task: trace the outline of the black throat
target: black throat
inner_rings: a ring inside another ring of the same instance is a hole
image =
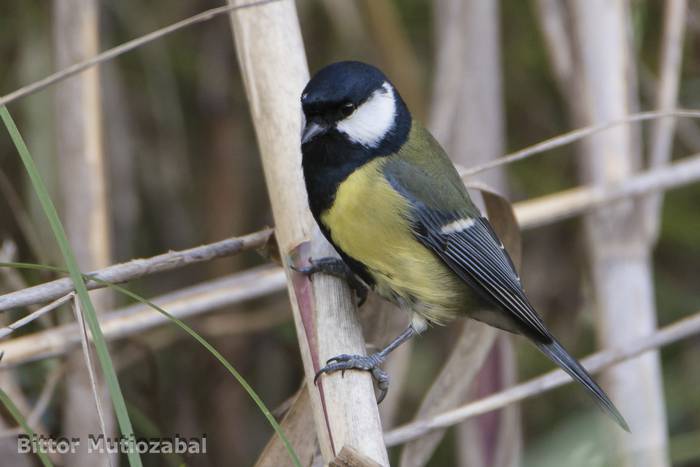
[[[377,147],[369,148],[357,143],[350,141],[346,135],[334,129],[302,146],[302,164],[310,209],[315,219],[323,229],[320,217],[323,212],[332,206],[339,185],[358,168],[378,157],[384,157],[396,153],[403,145],[408,137],[412,122],[411,116],[401,97],[396,92],[396,122],[394,126],[387,134]]]

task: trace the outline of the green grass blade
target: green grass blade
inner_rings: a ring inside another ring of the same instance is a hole
[[[229,371],[248,394],[258,407],[282,441],[295,467],[302,467],[296,453],[281,427],[265,404],[246,380],[231,364],[226,358],[198,333],[186,324],[157,305],[135,293],[119,285],[97,279],[90,276],[84,275],[85,280],[93,280],[129,297],[159,312],[194,338],[208,351]],[[21,269],[40,270],[47,270],[66,273],[66,271],[60,268],[30,263],[6,263],[0,262],[0,267],[9,267]]]
[[[141,460],[133,445],[134,437],[133,430],[124,399],[108,349],[98,321],[95,309],[91,301],[80,270],[64,229],[57,212],[39,172],[7,108],[3,105],[0,109],[0,115],[18,152],[32,183],[33,188],[48,219],[50,225],[63,257],[84,311],[86,320],[91,332],[96,351],[109,392],[120,429],[122,435],[132,443],[127,455],[131,467],[142,467]]]
[[[0,262],[0,268],[8,268],[21,269],[41,271],[48,271],[61,273],[65,274],[69,273],[65,269],[57,267],[33,263],[17,262]]]
[[[19,410],[7,394],[7,393],[0,389],[0,400],[4,405],[15,420],[22,428],[24,431],[31,439],[35,439],[35,434],[22,415]],[[45,467],[53,467],[53,464],[46,454],[41,450],[37,450],[37,455]]]
[[[207,350],[229,371],[248,394],[255,403],[279,436],[289,454],[292,461],[296,467],[302,467],[299,459],[284,432],[270,411],[255,391],[243,377],[228,361],[225,357],[197,332],[182,321],[155,304],[122,286],[94,279],[117,291],[154,309],[166,317],[196,340]]]

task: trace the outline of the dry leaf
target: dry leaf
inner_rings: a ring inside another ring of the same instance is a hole
[[[355,449],[349,446],[343,446],[338,456],[329,463],[329,467],[383,467],[373,460],[355,450]]]
[[[280,253],[274,230],[267,240],[263,245],[256,249],[257,253],[261,255],[264,258],[280,266],[283,266]]]
[[[505,197],[486,185],[481,183],[470,183],[465,184],[467,188],[479,191],[483,198],[487,213],[488,218],[496,233],[503,243],[517,269],[520,270],[522,258],[522,250],[520,229],[517,220],[513,206]]]
[[[304,382],[295,396],[291,406],[280,424],[299,458],[303,466],[310,466],[316,453],[319,449],[315,433],[313,414],[309,395]],[[289,454],[279,436],[275,433],[268,442],[257,461],[254,467],[275,467],[291,465]]]

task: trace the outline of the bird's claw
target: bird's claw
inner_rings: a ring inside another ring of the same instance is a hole
[[[381,403],[387,395],[389,387],[389,377],[387,373],[379,367],[376,367],[371,370],[373,378],[376,380],[379,391],[379,395],[377,399],[377,404]]]
[[[357,306],[359,307],[363,305],[367,299],[368,293],[367,287],[359,281],[344,262],[340,259],[333,257],[325,257],[318,259],[309,258],[307,266],[296,266],[292,264],[290,267],[297,272],[309,276],[321,272],[346,280],[351,289],[354,291],[357,297]]]
[[[297,266],[292,264],[291,267],[295,271],[308,276],[321,272],[338,277],[345,278],[349,273],[345,264],[342,260],[334,257],[325,257],[318,259],[308,258],[308,266]]]
[[[290,264],[291,269],[297,272],[306,276],[309,276],[319,271],[318,267],[313,259],[309,259],[309,266],[297,266],[293,264]]]
[[[350,286],[354,291],[356,295],[357,299],[357,308],[361,307],[366,302],[368,295],[368,289],[360,284],[361,285],[357,286],[351,281]],[[360,283],[356,281],[357,285]]]
[[[365,371],[369,371],[376,382],[380,392],[376,403],[381,403],[388,392],[389,384],[389,377],[387,373],[378,366],[384,361],[384,356],[377,353],[367,356],[343,354],[334,357],[326,361],[327,365],[319,370],[314,377],[314,383],[317,384],[318,380],[323,373],[329,374],[340,370],[343,377],[346,370],[354,369]]]
[[[326,361],[327,365],[332,363],[335,362],[339,362],[351,360],[354,356],[347,354],[342,354],[331,358]]]

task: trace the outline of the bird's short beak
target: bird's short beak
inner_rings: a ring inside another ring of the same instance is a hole
[[[301,145],[305,144],[313,139],[317,136],[324,133],[328,130],[328,126],[318,122],[314,121],[309,121],[304,128],[302,132]]]

